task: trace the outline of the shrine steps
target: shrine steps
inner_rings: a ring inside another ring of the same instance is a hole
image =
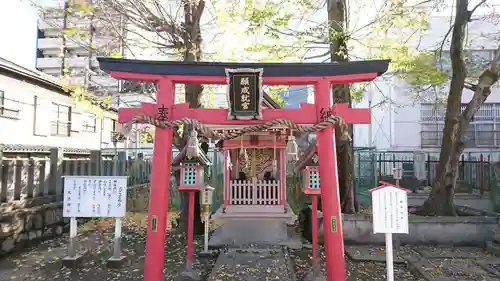
[[[296,217],[288,205],[285,213],[283,206],[271,206],[241,205],[239,206],[230,206],[223,213],[223,207],[219,208],[212,218],[218,226],[210,239],[209,244],[210,248],[215,248],[227,246],[232,247],[242,247],[250,244],[263,245],[282,245],[296,247],[297,239],[290,233],[290,229],[294,222]]]

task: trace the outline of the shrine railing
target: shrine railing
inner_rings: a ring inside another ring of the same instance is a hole
[[[231,180],[229,188],[229,205],[280,205],[281,200],[280,181],[270,180]]]

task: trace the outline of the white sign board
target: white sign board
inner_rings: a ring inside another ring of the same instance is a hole
[[[401,233],[408,234],[408,216],[407,195],[407,191],[391,186],[386,186],[372,192],[372,205],[373,225],[374,233]]]
[[[206,189],[201,191],[202,193],[202,205],[211,205],[211,199],[212,191]]]
[[[64,176],[64,196],[63,217],[113,217],[117,218],[124,217],[126,213],[127,183],[127,176]]]

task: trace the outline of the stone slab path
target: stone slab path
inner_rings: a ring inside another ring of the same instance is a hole
[[[398,266],[408,265],[407,271],[411,272],[417,280],[440,281],[487,281],[500,280],[500,258],[497,257],[481,248],[475,247],[422,246],[401,246],[398,251],[394,250],[395,274],[397,276],[402,274],[401,269],[398,273]],[[384,246],[360,246],[348,246],[344,247],[347,255],[352,263],[351,269],[347,266],[348,275],[356,276],[351,280],[358,280],[364,278],[359,276],[360,271],[366,270],[368,266],[385,266],[386,252]],[[383,280],[385,272],[385,267],[380,273]],[[395,280],[410,280],[401,276]],[[355,268],[354,265],[360,266],[363,263],[363,269]],[[367,270],[372,272],[375,270]]]
[[[254,248],[236,249],[229,249],[224,252],[221,252],[211,273],[207,281],[224,281],[228,280],[239,281],[270,281],[274,280],[287,281],[295,281],[295,274],[287,251],[280,247],[275,248],[259,249]]]
[[[384,246],[368,246],[360,245],[356,246],[346,245],[345,248],[346,255],[352,260],[357,262],[361,262],[365,261],[370,262],[386,262],[386,252]],[[403,246],[398,250],[394,249],[394,263],[399,264],[406,264],[406,257],[418,254],[409,247]]]
[[[500,259],[480,248],[472,247],[442,247],[418,246],[413,249],[421,255],[419,256],[414,256],[409,259],[410,269],[427,280],[452,281],[458,280],[479,281],[487,281],[500,280],[500,275],[497,269],[500,264]]]

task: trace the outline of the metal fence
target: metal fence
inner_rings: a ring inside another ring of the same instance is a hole
[[[379,178],[388,177],[392,177],[393,169],[398,168],[402,169],[403,173],[403,178],[414,178],[415,156],[415,152],[387,151],[378,151],[372,148],[356,148],[354,153],[358,200],[362,203],[367,203],[370,196],[367,190],[376,186]],[[494,150],[489,151],[477,152],[468,152],[462,154],[459,162],[458,174],[458,181],[470,188],[471,192],[478,193],[482,196],[487,192],[490,192],[496,188],[496,182],[493,169],[494,164],[499,161],[500,155],[500,151]],[[427,152],[425,155],[425,179],[422,181],[414,181],[420,186],[430,186],[435,178],[436,174],[436,169],[439,163],[439,153]],[[416,186],[404,186],[413,190]]]
[[[414,152],[390,151],[379,151],[373,148],[358,147],[354,149],[354,170],[357,192],[357,200],[364,205],[370,201],[369,189],[376,187],[380,178],[392,177],[393,168],[402,168],[404,178],[414,178],[414,165],[416,160]],[[470,152],[462,154],[459,164],[459,181],[469,186],[473,191],[483,195],[487,192],[492,192],[498,184],[494,174],[494,164],[500,160],[500,149],[481,152]],[[207,157],[213,162],[210,183],[215,189],[213,201],[213,209],[216,210],[223,202],[223,153],[210,149]],[[417,182],[418,186],[431,185],[436,173],[436,168],[439,162],[439,153],[430,152],[425,154],[425,179]],[[289,170],[287,177],[287,193],[289,199],[296,198],[296,200],[303,199],[301,192],[302,184],[300,177]],[[172,184],[170,188],[169,205],[173,209],[180,208],[181,202],[181,194],[175,187],[175,181],[172,180]],[[404,186],[412,189],[417,186]],[[173,157],[179,152],[174,150]],[[134,177],[131,171],[128,177]],[[146,173],[151,174],[149,169]]]

